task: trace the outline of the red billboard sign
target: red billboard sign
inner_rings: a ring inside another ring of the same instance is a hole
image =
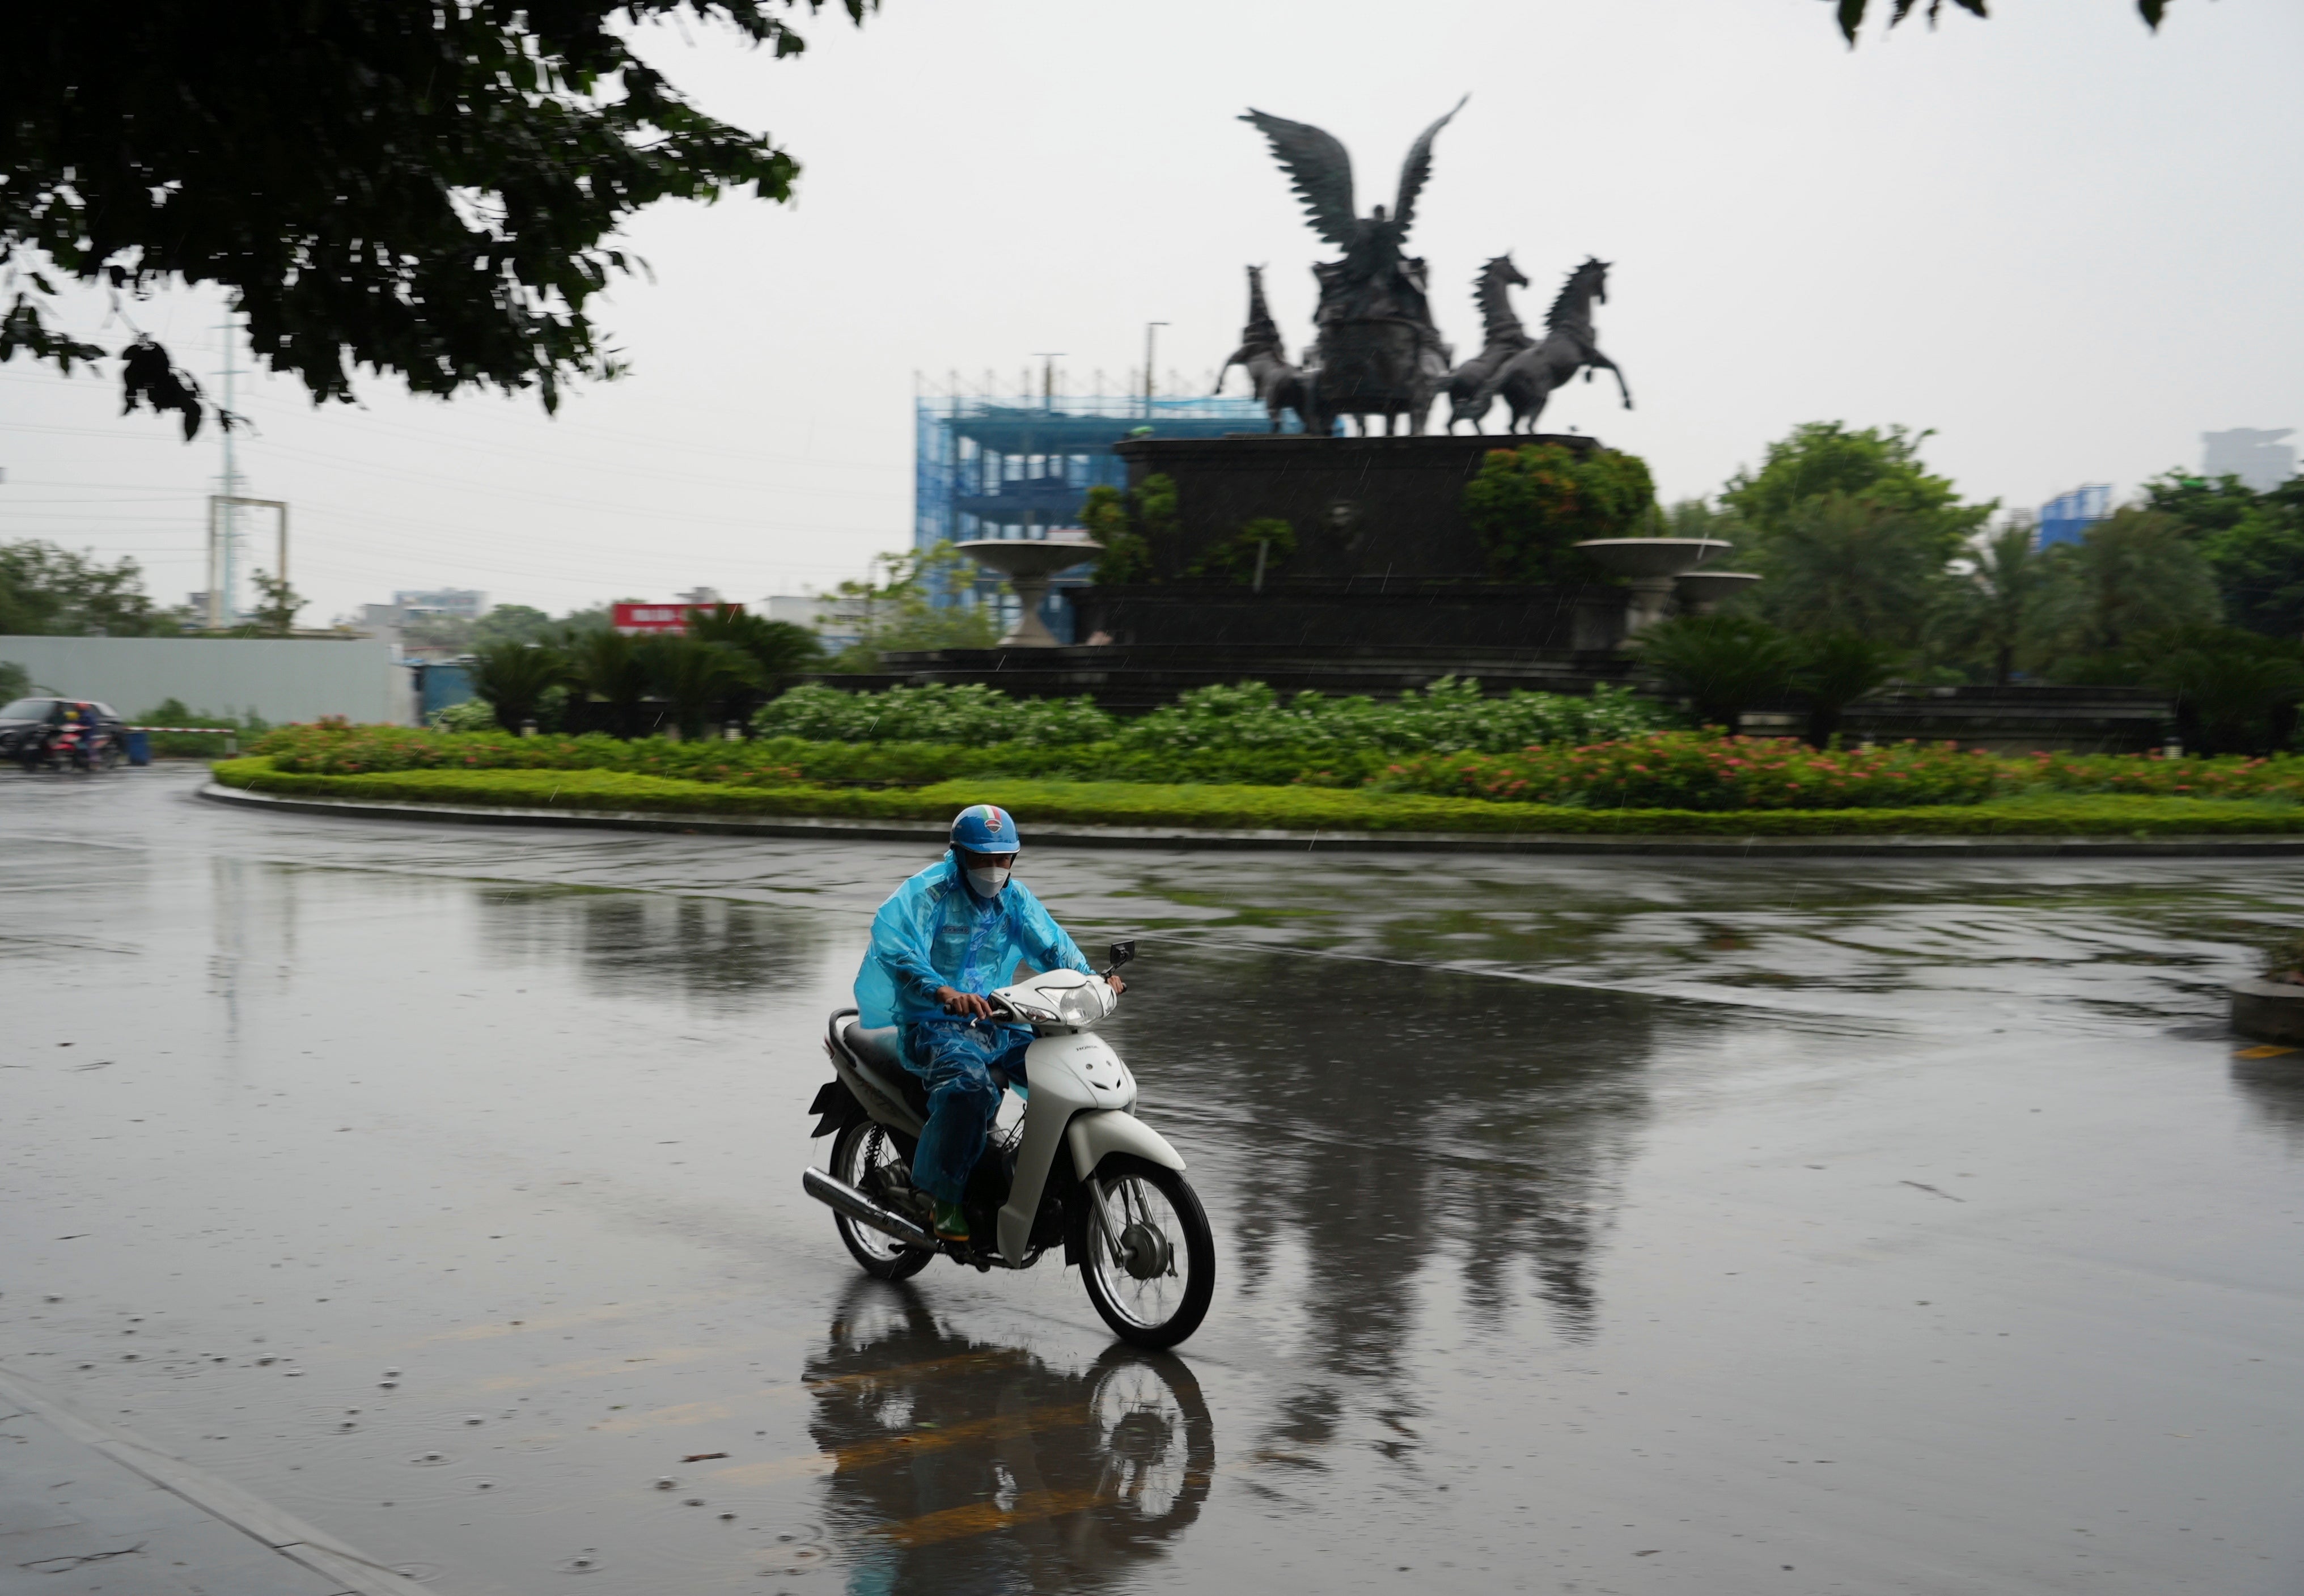
[[[741,612],[741,605],[723,606],[665,603],[616,602],[612,606],[612,624],[615,631],[631,635],[684,631],[689,615],[724,607]]]

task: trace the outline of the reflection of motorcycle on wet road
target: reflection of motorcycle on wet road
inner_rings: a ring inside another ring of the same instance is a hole
[[[852,1255],[875,1278],[901,1281],[942,1253],[978,1269],[1029,1267],[1049,1248],[1062,1246],[1065,1265],[1079,1264],[1096,1310],[1122,1339],[1150,1348],[1172,1346],[1190,1336],[1206,1314],[1214,1285],[1214,1242],[1204,1210],[1183,1176],[1184,1162],[1165,1139],[1133,1116],[1137,1084],[1113,1048],[1088,1031],[1118,1001],[1104,980],[1060,967],[988,994],[1000,1021],[1033,1029],[1021,1081],[1005,1082],[1002,1115],[962,1201],[975,1241],[944,1242],[929,1229],[929,1201],[911,1182],[911,1164],[928,1108],[920,1082],[899,1062],[896,1028],[865,1031],[851,1007],[833,1014],[825,1043],[836,1074],[816,1097],[817,1135],[834,1134],[830,1172],[808,1168],[803,1188],[835,1210],[835,1226]],[[1133,943],[1112,948],[1114,969],[1133,955]]]
[[[1022,1349],[971,1341],[942,1328],[911,1286],[877,1287],[860,1280],[843,1305],[824,1353],[810,1358],[804,1377],[814,1405],[809,1431],[835,1466],[827,1483],[826,1525],[856,1556],[850,1590],[956,1596],[1026,1590],[1091,1590],[1121,1583],[1196,1519],[1209,1489],[1214,1460],[1213,1424],[1195,1379],[1176,1357],[1115,1346],[1082,1371],[1055,1370]]]

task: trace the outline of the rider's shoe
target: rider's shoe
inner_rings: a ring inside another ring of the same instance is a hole
[[[970,1227],[960,1204],[940,1201],[936,1202],[932,1224],[935,1234],[941,1239],[958,1242],[970,1240]]]

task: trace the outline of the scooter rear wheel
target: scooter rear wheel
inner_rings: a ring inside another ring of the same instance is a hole
[[[1097,1178],[1105,1189],[1100,1212],[1091,1193],[1082,1192],[1086,1205],[1081,1236],[1082,1279],[1092,1303],[1113,1331],[1132,1346],[1161,1349],[1180,1344],[1199,1328],[1212,1299],[1215,1274],[1214,1238],[1202,1204],[1180,1172],[1139,1159],[1115,1154],[1099,1167]]]
[[[868,1274],[883,1280],[901,1281],[916,1274],[935,1258],[933,1252],[921,1251],[836,1211],[833,1217],[837,1233],[851,1255]],[[877,1166],[902,1160],[884,1127],[867,1118],[851,1124],[838,1133],[832,1150],[831,1171],[834,1177],[860,1190],[870,1190],[865,1179]]]

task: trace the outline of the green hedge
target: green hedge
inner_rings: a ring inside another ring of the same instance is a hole
[[[1905,809],[1730,811],[1563,807],[1401,793],[1298,787],[975,780],[899,790],[809,786],[743,787],[620,771],[439,770],[335,777],[276,771],[267,758],[248,758],[216,765],[217,781],[259,793],[393,802],[735,816],[858,819],[942,822],[968,803],[987,802],[1014,810],[1027,825],[1088,824],[1300,831],[1747,836],[2157,836],[2304,833],[2304,811],[2292,804],[2190,798],[2035,795],[1976,804]]]

